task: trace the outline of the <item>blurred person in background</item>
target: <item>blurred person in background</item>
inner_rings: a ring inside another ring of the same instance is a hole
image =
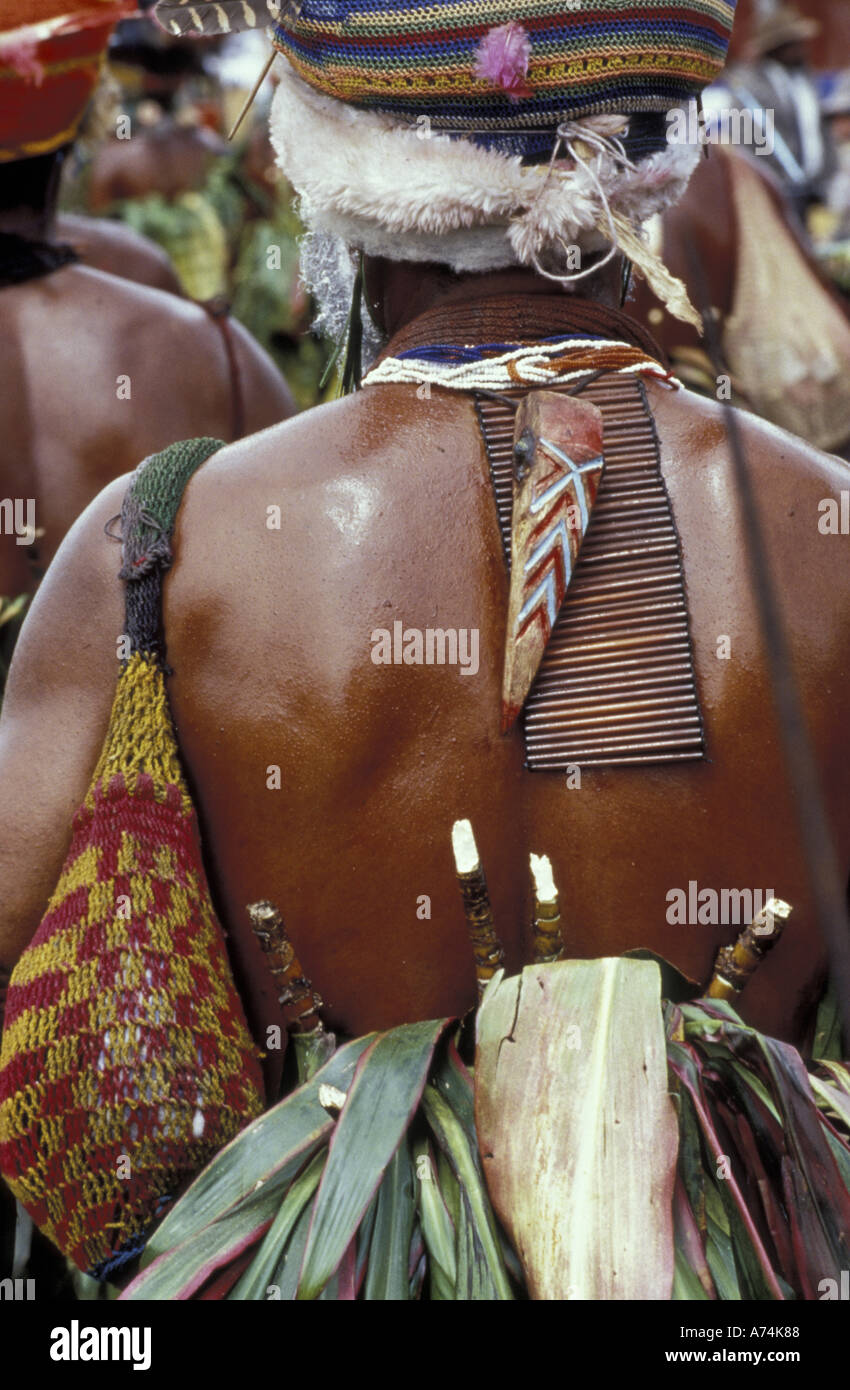
[[[173,294],[182,295],[181,285],[167,253],[152,240],[136,232],[128,225],[99,218],[88,217],[59,210],[53,220],[53,231],[56,240],[70,247],[79,260],[92,268]]]
[[[822,449],[846,455],[850,448],[850,321],[846,307],[819,266],[811,242],[766,160],[742,148],[716,145],[699,162],[683,200],[652,224],[654,244],[674,273],[683,279],[694,302],[715,320],[721,357],[719,377],[704,338],[695,328],[674,318],[644,280],[635,283],[632,312],[659,337],[680,377],[693,389],[720,399],[729,399]]]
[[[73,0],[52,0],[56,14],[27,26],[35,0],[23,0],[0,38],[0,328],[4,366],[0,395],[0,498],[17,499],[22,523],[0,533],[0,594],[8,600],[32,591],[72,522],[105,483],[173,439],[205,433],[232,440],[285,419],[294,409],[291,394],[275,366],[238,323],[214,323],[204,311],[175,297],[94,268],[59,238],[55,217],[61,167],[100,72],[109,34],[123,7],[109,3],[73,8]],[[49,0],[37,0],[41,12],[51,9]]]
[[[201,49],[190,41],[174,42],[148,19],[138,16],[119,25],[109,49],[110,71],[117,84],[110,136],[95,143],[84,175],[88,208],[96,215],[117,219],[154,241],[167,253],[184,294],[200,303],[225,301],[228,293],[229,248],[226,230],[213,203],[206,195],[206,186],[216,161],[230,153],[219,127],[215,88],[205,74]]]
[[[310,330],[315,309],[300,280],[298,242],[304,231],[294,207],[291,190],[276,168],[268,135],[267,116],[270,94],[263,89],[243,122],[238,119],[266,57],[261,34],[237,33],[201,43],[168,35],[151,20],[138,18],[122,23],[110,50],[111,69],[120,86],[108,139],[93,142],[85,176],[89,209],[149,237],[168,254],[184,295],[219,308],[226,306],[278,363],[300,408],[318,403],[328,350]],[[132,140],[121,139],[115,127],[122,116],[134,131]],[[238,133],[232,142],[224,139],[238,123]]]
[[[833,76],[827,83],[822,102],[822,109],[835,153],[836,169],[825,188],[823,202],[810,212],[809,225],[815,245],[815,252],[823,268],[846,298],[850,298],[850,69]]]
[[[802,217],[810,201],[816,200],[833,167],[832,153],[823,126],[816,82],[809,66],[808,42],[821,31],[818,22],[802,15],[793,4],[781,0],[762,0],[745,54],[747,61],[727,67],[720,84],[707,95],[707,107],[730,100],[735,107],[753,112],[770,111],[774,112],[774,143],[771,155],[764,157]]]

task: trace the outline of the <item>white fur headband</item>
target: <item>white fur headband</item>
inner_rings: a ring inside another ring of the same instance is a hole
[[[699,322],[681,283],[673,279],[639,236],[643,222],[680,199],[699,157],[699,148],[678,143],[634,166],[580,142],[585,131],[591,140],[612,127],[612,117],[589,118],[571,128],[572,137],[587,157],[568,166],[523,165],[520,157],[482,148],[435,131],[398,124],[384,114],[355,108],[312,89],[279,57],[274,68],[280,79],[271,110],[271,136],[280,166],[302,200],[302,215],[311,229],[336,235],[372,256],[445,264],[457,271],[482,271],[520,264],[538,264],[538,258],[559,244],[588,244],[588,235],[600,232],[615,243],[644,271],[651,285],[677,317]]]

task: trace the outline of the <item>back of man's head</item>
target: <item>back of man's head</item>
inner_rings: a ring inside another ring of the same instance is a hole
[[[271,113],[272,136],[280,166],[300,196],[302,215],[314,235],[334,238],[373,257],[444,265],[461,272],[479,272],[525,264],[554,279],[571,280],[571,252],[615,245],[657,278],[662,274],[638,236],[642,222],[680,197],[700,152],[698,145],[668,142],[668,112],[694,99],[724,64],[735,8],[734,0],[640,0],[598,0],[590,7],[565,0],[482,0],[473,6],[453,0],[403,0],[390,6],[377,0],[292,0],[283,4],[271,30],[272,42],[286,60],[275,65],[279,82]],[[161,0],[156,14],[174,32],[220,30],[222,7],[202,1],[189,7]],[[269,20],[261,5],[250,8],[259,24]]]

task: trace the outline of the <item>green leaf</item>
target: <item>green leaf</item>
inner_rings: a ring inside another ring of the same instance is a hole
[[[478,1145],[474,1111],[474,1094],[471,1074],[461,1061],[453,1040],[449,1040],[447,1046],[439,1051],[431,1076],[432,1083],[448,1103],[463,1126],[472,1147],[476,1154]]]
[[[698,1121],[706,1156],[705,1173],[706,1212],[709,1219],[709,1236],[712,1236],[711,1220],[719,1232],[722,1228],[729,1234],[730,1246],[733,1233],[741,1240],[743,1236],[737,1223],[741,1222],[747,1239],[742,1248],[749,1269],[750,1252],[759,1265],[758,1281],[763,1279],[768,1295],[781,1300],[783,1296],[777,1277],[735,1177],[731,1172],[718,1189],[713,1185],[717,1158],[723,1151],[709,1109],[709,1102],[703,1090],[697,1051],[691,1044],[668,1044],[668,1062],[674,1073],[686,1087]],[[727,1216],[721,1222],[718,1203],[721,1211],[725,1202],[734,1208],[736,1224],[732,1233]],[[725,1298],[712,1260],[712,1246],[706,1245],[706,1256],[721,1298]],[[714,1234],[713,1245],[718,1244],[721,1236]],[[681,1006],[683,1016],[688,1006]],[[739,1292],[735,1297],[748,1296]]]
[[[366,1269],[370,1256],[371,1243],[377,1211],[378,1201],[378,1194],[376,1194],[370,1203],[359,1226],[357,1234],[357,1256],[355,1272],[355,1278],[358,1289],[362,1287]]]
[[[428,1140],[423,1137],[414,1145],[414,1159],[416,1178],[417,1204],[424,1243],[428,1255],[429,1289],[431,1301],[454,1300],[457,1275],[456,1231],[441,1190],[440,1181]],[[449,1173],[455,1190],[459,1193],[455,1178]]]
[[[301,1214],[317,1189],[327,1157],[327,1150],[323,1147],[291,1185],[270,1228],[267,1232],[252,1263],[243,1274],[228,1297],[232,1301],[265,1300],[270,1285],[275,1284],[274,1273],[280,1262],[287,1242]]]
[[[296,1070],[299,1086],[310,1080],[326,1063],[336,1050],[336,1037],[322,1028],[306,1033],[294,1032],[290,1034],[289,1044],[292,1048],[296,1059]]]
[[[704,1228],[705,1218],[705,1196],[704,1192],[705,1178],[699,1129],[695,1113],[688,1091],[684,1088],[679,1095],[679,1144],[678,1169],[684,1185],[687,1198],[698,1225]],[[668,1045],[668,1052],[674,1048],[679,1051],[678,1045]]]
[[[661,995],[663,999],[675,1003],[687,1002],[699,996],[701,988],[699,983],[682,973],[665,958],[646,948],[634,948],[623,953],[624,958],[650,961],[655,963],[658,967],[661,979]]]
[[[850,1191],[850,1152],[847,1146],[827,1129],[826,1138],[833,1156],[840,1171],[845,1187]]]
[[[437,1172],[438,1180],[441,1194],[453,1226],[457,1228],[460,1216],[460,1186],[452,1168],[443,1150],[439,1147],[436,1154]]]
[[[445,1019],[401,1026],[377,1037],[362,1055],[331,1141],[328,1160],[317,1196],[299,1287],[299,1299],[315,1299],[339,1264],[418,1105],[437,1041],[450,1021]]]
[[[815,1074],[809,1073],[809,1081],[816,1096],[823,1104],[821,1108],[826,1108],[836,1116],[844,1127],[850,1130],[850,1097],[836,1087],[824,1081]]]
[[[479,1229],[474,1221],[466,1195],[462,1193],[461,1204],[461,1214],[457,1236],[457,1275],[454,1298],[459,1301],[497,1301],[500,1297],[499,1290],[494,1280],[491,1268],[479,1236]]]
[[[421,1230],[418,1220],[415,1220],[409,1255],[409,1268],[410,1272],[409,1287],[409,1301],[420,1301],[426,1273],[427,1257]]]
[[[812,1054],[815,1059],[841,1062],[843,1057],[840,1004],[837,991],[831,978],[818,1008]]]
[[[30,600],[30,595],[24,594],[11,599],[0,597],[0,626],[13,622],[22,617]]]
[[[332,1131],[335,1121],[318,1102],[319,1085],[327,1084],[345,1092],[351,1084],[358,1061],[374,1039],[374,1033],[342,1047],[311,1080],[254,1121],[212,1159],[177,1202],[150,1239],[140,1265],[143,1270],[166,1251],[177,1248],[235,1206],[251,1205],[253,1198],[267,1186],[278,1201],[291,1180]],[[253,1210],[247,1214],[247,1230],[253,1225]]]
[[[413,1170],[406,1140],[404,1136],[387,1167],[377,1195],[377,1208],[363,1293],[364,1299],[370,1301],[409,1301],[408,1262],[415,1214]]]
[[[820,1063],[820,1069],[826,1072],[832,1079],[835,1085],[846,1095],[850,1096],[850,1068],[846,1063],[823,1059]]]
[[[318,1301],[354,1301],[356,1297],[356,1237],[347,1248],[337,1268],[331,1278],[327,1282],[318,1296]]]
[[[273,1221],[279,1202],[278,1194],[270,1190],[259,1193],[249,1212],[234,1207],[176,1248],[172,1248],[148,1265],[120,1294],[120,1301],[156,1300],[161,1301],[180,1301],[188,1299],[215,1273],[260,1240]]]
[[[512,1300],[513,1296],[503,1261],[494,1215],[480,1172],[477,1149],[472,1149],[463,1125],[442,1095],[433,1087],[427,1085],[422,1095],[422,1106],[431,1129],[449,1161],[461,1186],[461,1224],[463,1220],[465,1199],[477,1240],[489,1270],[495,1297],[500,1300]]]
[[[838,1271],[850,1265],[850,1195],[844,1187],[824,1135],[823,1123],[816,1105],[808,1074],[798,1053],[788,1045],[771,1038],[758,1035],[758,1046],[766,1059],[775,1093],[780,1104],[789,1154],[795,1173],[795,1184],[804,1183],[812,1199],[811,1212],[818,1229],[807,1228],[804,1249],[813,1250],[822,1231]],[[746,1060],[756,1045],[756,1039],[746,1039],[739,1052]],[[809,1277],[814,1288],[817,1284],[817,1271],[810,1257]],[[809,1207],[797,1205],[790,1215],[801,1215]]]
[[[679,1010],[684,1021],[687,1035],[694,1028],[705,1034],[717,1033],[725,1024],[731,1023],[743,1031],[753,1032],[743,1022],[731,1004],[726,1000],[702,998],[698,1001],[679,1004]]]
[[[746,1301],[769,1301],[782,1297],[778,1271],[770,1264],[770,1283],[766,1276],[765,1263],[760,1251],[754,1244],[751,1235],[751,1228],[742,1221],[741,1208],[730,1188],[728,1179],[717,1182],[717,1190],[725,1209],[740,1293],[741,1298]]]
[[[732,1178],[718,1190],[726,1205],[743,1298],[773,1297],[814,1297],[819,1278],[846,1267],[850,1254],[847,1232],[850,1227],[850,1197],[825,1115],[818,1108],[813,1081],[796,1050],[743,1024],[733,1009],[716,1001],[701,1000],[698,1004],[680,1006],[688,1041],[687,1050],[706,1058],[707,1096],[697,1095],[695,1102],[709,1155],[719,1149],[711,1115],[728,1103],[745,1114],[737,1120],[738,1139],[751,1154],[745,1165],[758,1189],[784,1278],[772,1267],[742,1193]],[[670,1066],[678,1072],[677,1051],[670,1049]]]
[[[271,1282],[280,1290],[280,1301],[293,1301],[297,1299],[298,1282],[313,1213],[313,1203],[302,1210],[288,1244],[276,1268]]]
[[[702,1231],[688,1200],[686,1188],[680,1173],[676,1182],[673,1201],[676,1268],[684,1264],[700,1285],[704,1297],[712,1299],[717,1296],[706,1259],[704,1234],[705,1226],[704,1199],[700,1188]],[[674,1287],[676,1277],[674,1268]],[[675,1291],[671,1297],[676,1297]]]
[[[684,1254],[677,1245],[675,1256],[674,1275],[671,1299],[675,1301],[711,1301],[699,1278],[688,1262]]]
[[[707,1228],[706,1237],[706,1258],[720,1301],[738,1301],[742,1298],[728,1217],[716,1186],[712,1181],[706,1181],[705,1204]]]
[[[736,1091],[747,1106],[748,1111],[752,1111],[752,1101],[747,1092],[752,1092],[776,1125],[781,1127],[781,1121],[778,1110],[764,1083],[754,1072],[736,1061],[732,1061],[730,1071],[730,1078],[737,1082]],[[719,1049],[711,1048],[706,1049],[708,1055],[720,1061]],[[724,1049],[727,1068],[730,1061],[729,1049]]]

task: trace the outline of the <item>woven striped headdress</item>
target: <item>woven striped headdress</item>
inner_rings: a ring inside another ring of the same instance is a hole
[[[341,235],[352,245],[396,259],[433,260],[465,271],[532,262],[552,247],[600,232],[642,263],[635,227],[681,195],[699,152],[695,147],[668,145],[666,113],[698,95],[724,65],[736,0],[397,0],[252,0],[159,0],[157,17],[174,32],[219,32],[223,28],[269,23],[273,45],[285,58],[270,120],[279,163],[299,194],[310,226]]]

